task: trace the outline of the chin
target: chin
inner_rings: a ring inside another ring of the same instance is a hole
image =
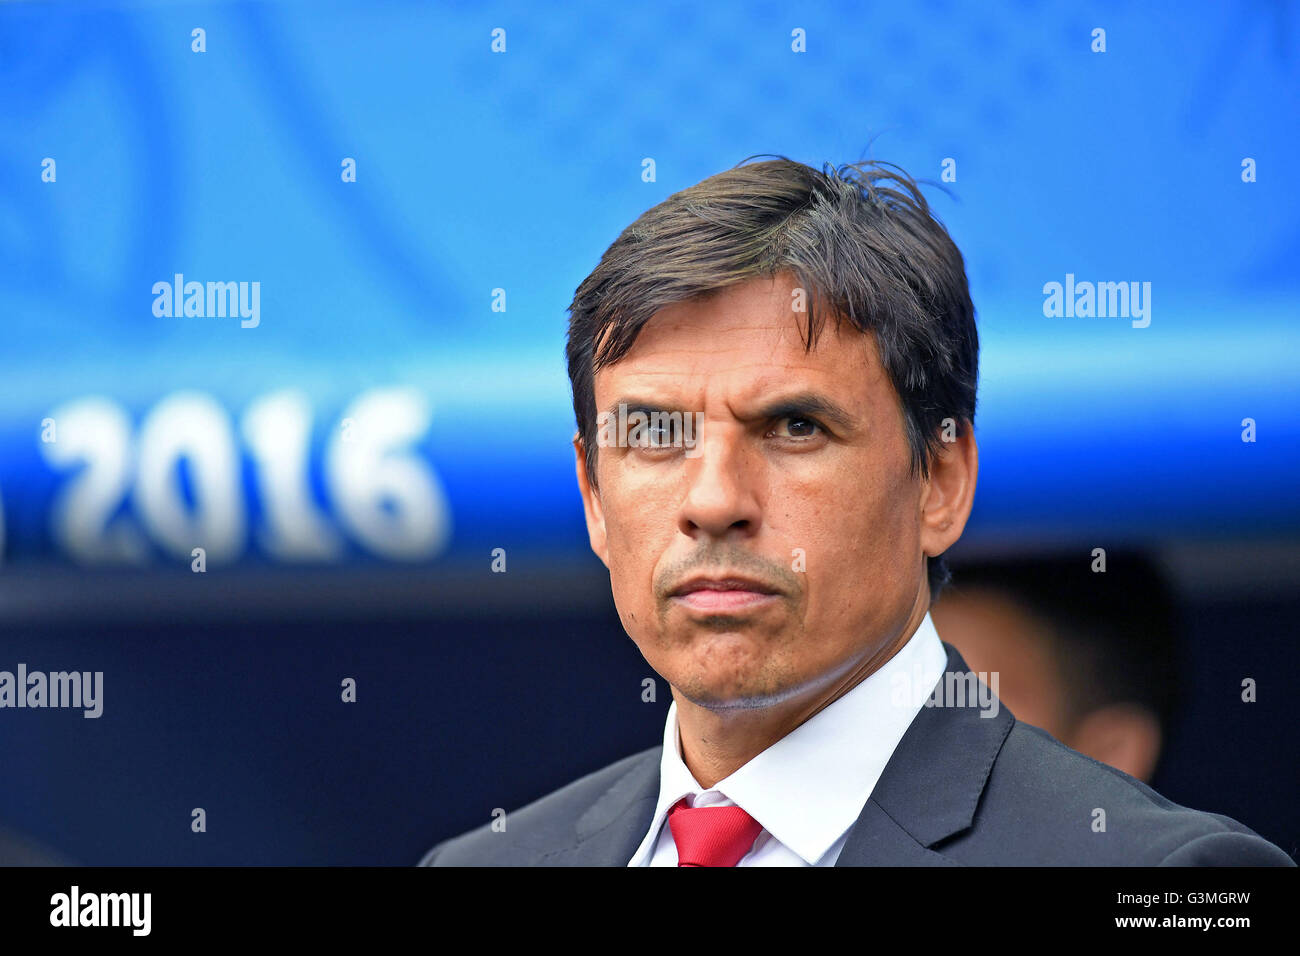
[[[765,709],[782,703],[797,695],[798,688],[780,687],[716,687],[697,684],[695,686],[680,690],[685,697],[697,706],[719,713]]]
[[[698,706],[714,711],[748,710],[764,708],[783,702],[798,692],[798,685],[781,679],[768,668],[764,668],[761,661],[753,661],[752,666],[739,670],[729,667],[723,672],[711,672],[709,668],[697,664],[689,669],[682,681],[673,683],[682,695]]]

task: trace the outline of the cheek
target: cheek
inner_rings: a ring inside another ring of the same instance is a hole
[[[807,583],[812,612],[829,620],[860,617],[890,603],[883,598],[906,590],[911,585],[908,575],[901,573],[910,567],[919,552],[919,536],[910,480],[893,474],[881,475],[875,463],[857,462],[833,480],[814,483],[792,490],[786,500],[805,504],[788,508],[792,546],[807,548]],[[801,546],[800,537],[809,543]]]
[[[668,545],[665,536],[671,534],[671,525],[665,526],[663,508],[638,490],[611,482],[603,499],[607,547],[612,593],[626,628],[633,618],[637,623],[649,617],[654,605],[653,585],[656,560]]]
[[[659,502],[645,493],[649,490],[612,483],[603,500],[607,544],[612,557],[617,554],[620,565],[634,563],[645,558],[648,545],[662,538],[663,508]]]

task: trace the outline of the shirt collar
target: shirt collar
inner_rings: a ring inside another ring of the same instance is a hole
[[[742,807],[777,840],[813,866],[856,821],[891,756],[945,668],[947,657],[928,613],[906,644],[877,671],[707,791],[696,781],[681,758],[676,702],[671,703],[666,720],[660,770],[660,792],[650,830],[633,860],[634,866],[652,853],[668,810],[684,796],[692,797],[692,806],[731,802]]]

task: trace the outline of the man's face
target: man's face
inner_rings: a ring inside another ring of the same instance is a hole
[[[925,483],[909,475],[909,452],[899,400],[880,362],[874,338],[830,320],[811,353],[802,344],[789,273],[735,285],[703,298],[663,308],[646,324],[628,355],[594,376],[596,410],[616,412],[619,406],[703,414],[696,448],[599,447],[596,488],[590,488],[579,465],[592,545],[610,571],[613,594],[623,625],[650,665],[687,699],[711,709],[768,706],[835,686],[888,645],[927,602],[921,523]]]

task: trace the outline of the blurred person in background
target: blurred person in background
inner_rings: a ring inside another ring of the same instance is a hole
[[[930,613],[945,640],[956,646],[973,670],[999,673],[998,696],[1021,721],[1037,726],[1071,748],[1149,783],[1154,774],[1178,697],[1177,619],[1170,591],[1154,563],[1139,552],[1107,552],[1105,572],[1093,571],[1090,552],[1020,557],[952,565],[952,580]]]

